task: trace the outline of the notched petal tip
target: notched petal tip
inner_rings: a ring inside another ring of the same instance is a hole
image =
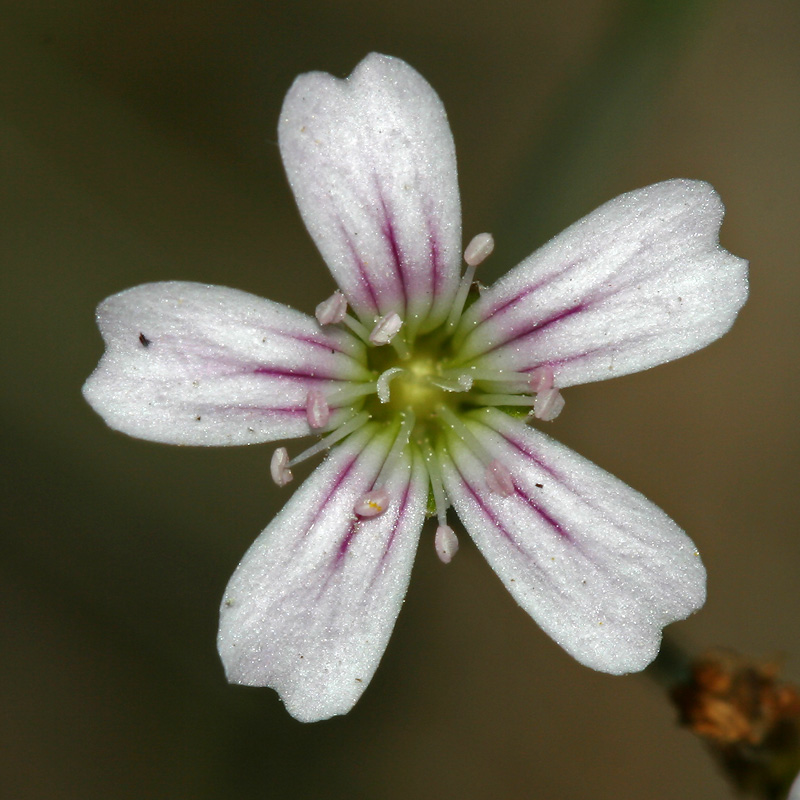
[[[368,492],[385,464],[394,440],[393,434],[371,426],[358,431],[336,448],[302,485],[248,551],[228,584],[221,606],[218,648],[229,682],[275,688],[290,714],[302,722],[317,721],[348,712],[360,697],[378,666],[405,594],[427,503],[427,476],[422,459],[405,452],[385,477],[387,493],[395,499],[381,515],[357,520],[353,514],[354,502]]]
[[[536,430],[494,409],[468,414],[469,428],[514,473],[515,495],[501,498],[484,485],[482,463],[450,433],[443,455],[443,478],[448,495],[468,532],[516,600],[552,638],[580,662],[596,670],[618,675],[642,670],[657,655],[663,627],[700,609],[705,599],[705,571],[694,544],[665,513],[627,485]]]
[[[556,371],[560,388],[646,369],[688,354],[711,343],[729,329],[747,297],[747,262],[719,246],[719,235],[724,209],[716,192],[704,182],[677,179],[629,192],[611,201],[569,227],[485,291],[464,316],[455,337],[458,358],[488,368],[525,371],[547,361]]]
[[[344,81],[319,72],[299,76],[284,101],[279,128],[279,143],[286,171],[303,219],[328,266],[356,315],[365,324],[394,310],[415,329],[425,333],[443,322],[458,285],[461,225],[454,146],[443,105],[429,84],[411,66],[396,58],[371,53]]]

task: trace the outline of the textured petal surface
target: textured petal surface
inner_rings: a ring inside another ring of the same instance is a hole
[[[598,380],[645,369],[700,349],[727,331],[747,296],[747,262],[719,247],[718,234],[725,208],[714,190],[706,182],[672,180],[624,194],[574,224],[485,291],[466,314],[457,338],[459,362],[474,360],[481,365],[527,371],[547,363],[553,367],[558,387]]]
[[[349,78],[342,81],[322,72],[299,76],[286,97],[279,126],[279,142],[288,177],[305,222],[340,287],[362,320],[373,321],[376,316],[396,312],[403,318],[407,330],[427,330],[446,317],[458,283],[461,244],[460,211],[454,145],[442,103],[431,87],[416,71],[399,59],[373,54],[360,63]]]
[[[362,363],[362,345],[346,332],[322,330],[313,318],[281,305],[232,289],[191,283],[167,282],[139,286],[106,299],[98,308],[97,319],[107,349],[98,366],[83,387],[86,399],[111,427],[137,437],[174,444],[207,445],[244,444],[305,435],[311,432],[306,419],[306,398],[311,387],[332,392],[340,381],[370,378]],[[343,410],[332,413],[333,424],[351,412]]]
[[[406,591],[427,500],[427,477],[421,457],[411,458],[408,448],[383,485],[389,490],[390,506],[381,516],[361,520],[353,515],[354,502],[373,486],[394,437],[386,431],[369,440],[374,425],[337,447],[299,490],[249,550],[230,581],[222,604],[218,647],[229,681],[276,688],[291,714],[301,721],[313,721],[348,712],[367,686],[383,654]]]
[[[694,545],[670,518],[639,493],[555,441],[496,410],[483,410],[466,415],[467,424],[488,451],[509,468],[516,488],[511,496],[503,497],[486,489],[483,466],[454,434],[449,437],[442,458],[446,488],[466,529],[516,600],[549,635],[580,662],[595,669],[615,674],[641,670],[656,656],[664,625],[689,615],[703,604],[705,597],[705,571]]]

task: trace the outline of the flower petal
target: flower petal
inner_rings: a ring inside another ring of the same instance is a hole
[[[509,468],[517,490],[509,498],[490,491],[485,484],[483,467],[454,433],[450,434],[442,454],[444,484],[464,526],[516,600],[556,642],[583,664],[598,670],[618,675],[643,669],[657,654],[663,626],[686,617],[702,605],[705,598],[705,572],[695,546],[671,519],[642,495],[549,437],[492,408],[468,414],[465,421],[486,449]]]
[[[340,81],[325,73],[310,73],[298,77],[285,99],[279,126],[279,142],[287,174],[305,223],[341,289],[365,325],[396,311],[412,332],[429,330],[446,318],[459,278],[461,223],[454,145],[442,103],[432,88],[416,71],[399,59],[372,53],[359,64],[349,78]]]
[[[231,289],[192,283],[166,282],[139,286],[108,298],[98,308],[97,319],[107,350],[83,389],[86,399],[111,427],[133,436],[168,443],[198,445],[246,444],[310,434],[305,405],[310,388],[331,391],[342,381],[371,379],[362,363],[363,347],[351,334],[336,330],[322,330],[313,318],[282,305]],[[330,424],[339,424],[350,410],[333,411]]]
[[[719,247],[718,234],[725,209],[715,191],[706,182],[671,180],[634,191],[613,199],[560,234],[483,293],[466,314],[457,338],[459,362],[471,361],[497,369],[528,371],[546,363],[553,367],[558,387],[599,380],[645,369],[700,349],[727,331],[747,296],[747,262]]]
[[[292,716],[302,721],[316,721],[349,711],[367,686],[383,654],[406,591],[427,501],[427,476],[422,459],[406,448],[383,486],[389,491],[390,505],[382,515],[358,519],[353,513],[354,503],[371,488],[385,460],[394,436],[371,425],[337,447],[309,478],[249,550],[228,584],[222,605],[218,646],[229,681],[276,688]]]

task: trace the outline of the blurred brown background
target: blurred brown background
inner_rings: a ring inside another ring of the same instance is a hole
[[[499,241],[483,277],[502,272],[567,223],[623,191],[673,176],[704,178],[717,186],[728,208],[722,244],[752,262],[751,299],[731,333],[703,352],[646,373],[570,390],[553,434],[659,502],[697,541],[709,572],[709,604],[672,632],[694,648],[725,644],[758,655],[786,654],[786,676],[800,681],[797,370],[800,293],[800,5],[794,0],[675,2],[604,0],[426,2],[187,0],[4,0],[0,5],[0,248],[2,261],[3,441],[0,793],[9,798],[375,798],[729,798],[730,792],[699,745],[675,725],[674,713],[649,678],[598,675],[572,661],[519,610],[467,540],[449,568],[439,563],[426,529],[406,604],[376,679],[351,715],[306,727],[289,718],[272,691],[227,686],[214,646],[218,601],[233,567],[288,494],[270,484],[268,446],[222,450],[180,449],[135,441],[109,431],[84,403],[79,390],[102,351],[92,312],[103,297],[140,282],[180,278],[232,286],[311,310],[333,286],[297,215],[282,169],[274,135],[283,95],[296,74],[316,68],[343,76],[371,49],[403,57],[429,78],[448,108],[459,156],[465,238],[489,228]]]

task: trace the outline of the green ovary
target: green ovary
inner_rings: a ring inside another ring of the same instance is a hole
[[[396,376],[390,383],[390,398],[387,404],[393,411],[404,411],[410,409],[415,415],[418,420],[428,419],[433,416],[437,407],[447,400],[445,394],[450,394],[431,383],[430,379],[436,376],[436,370],[435,363],[430,359],[412,359],[403,367],[404,371]]]
[[[436,425],[437,411],[443,404],[456,409],[464,397],[463,393],[444,390],[433,382],[441,375],[441,361],[426,351],[413,353],[406,359],[398,357],[388,348],[375,348],[369,353],[371,365],[377,374],[385,374],[387,370],[400,369],[398,373],[391,376],[388,383],[389,397],[387,402],[381,403],[377,395],[370,396],[365,407],[374,420],[386,422],[396,419],[399,413],[412,412],[415,420],[415,438],[421,434],[430,434]]]

